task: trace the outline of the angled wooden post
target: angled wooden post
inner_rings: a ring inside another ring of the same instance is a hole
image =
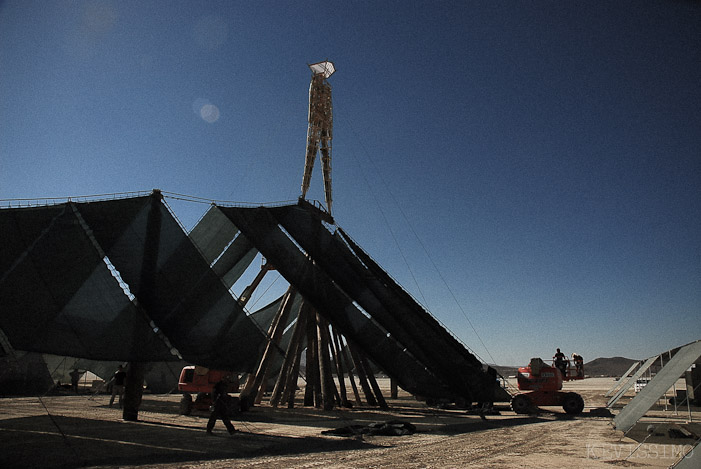
[[[294,401],[297,388],[301,359],[301,355],[303,351],[304,347],[303,335],[299,339],[297,349],[295,352],[294,359],[291,372],[288,374],[288,378],[282,398],[283,402],[287,402],[289,408],[294,408]]]
[[[371,367],[370,367],[369,363],[365,357],[361,355],[360,360],[362,361],[364,369],[366,370],[367,378],[375,394],[379,407],[383,409],[388,409],[389,407],[386,402],[383,396]]]
[[[266,368],[263,374],[263,379],[260,384],[254,400],[255,405],[259,405],[261,403],[265,393],[267,389],[268,376],[268,372],[269,368]]]
[[[305,326],[304,321],[304,317],[301,313],[303,307],[302,303],[297,313],[297,318],[290,341],[287,348],[285,358],[272,393],[270,401],[271,406],[277,407],[280,401],[280,397],[284,391],[284,387],[288,380],[288,375],[291,371],[295,359],[298,354],[299,343],[302,339]]]
[[[306,350],[306,382],[304,402],[304,406],[315,406],[316,401],[317,391],[320,387],[319,372],[319,368],[317,356],[317,345],[316,322],[315,315],[311,309],[305,310],[306,318],[307,347]]]
[[[240,395],[241,400],[252,400],[256,398],[261,385],[266,379],[269,365],[279,345],[287,318],[293,304],[293,300],[296,292],[294,287],[290,286],[287,291],[278,311],[270,327],[268,341],[262,358],[255,375],[249,375],[244,388]]]
[[[369,384],[364,367],[359,355],[355,349],[355,346],[348,342],[347,341],[348,346],[353,362],[357,374],[364,394],[365,394],[366,400],[370,406],[376,406],[377,402]]]
[[[322,406],[324,410],[332,410],[334,406],[334,395],[335,387],[332,376],[329,351],[328,328],[328,323],[317,311],[316,315],[317,321],[317,332],[319,364],[322,396]]]
[[[345,366],[348,371],[348,375],[357,405],[362,405],[362,401],[354,378],[352,369],[353,365],[351,360],[349,356],[347,348],[343,348],[343,342],[339,333],[333,327],[333,332],[342,361],[345,363]]]
[[[339,350],[336,344],[335,338],[335,334],[332,334],[329,341],[333,355],[335,368],[338,377],[339,385],[340,396],[340,400],[339,404],[343,407],[349,407],[349,402],[347,398],[347,394],[345,384],[344,373],[344,369],[343,364],[340,358]]]

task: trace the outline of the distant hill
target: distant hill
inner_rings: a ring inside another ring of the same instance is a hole
[[[633,363],[639,361],[622,357],[613,357],[611,358],[597,358],[589,362],[584,364],[584,372],[586,376],[594,377],[603,376],[619,377],[628,370]],[[515,376],[519,367],[495,365],[494,367],[503,377]]]
[[[606,376],[619,377],[629,369],[632,364],[639,360],[630,359],[622,357],[613,357],[611,358],[597,358],[589,362],[584,364],[584,373],[588,376]]]
[[[496,369],[499,374],[504,377],[507,378],[510,376],[515,376],[518,370],[518,367],[508,366],[493,365],[492,367]]]

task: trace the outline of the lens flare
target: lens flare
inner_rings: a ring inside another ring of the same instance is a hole
[[[205,104],[200,110],[200,115],[202,119],[209,123],[213,123],[217,121],[220,116],[220,112],[217,106],[210,104]]]

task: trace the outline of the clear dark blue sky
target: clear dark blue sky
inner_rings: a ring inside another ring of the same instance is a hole
[[[556,347],[590,358],[619,355],[639,359],[701,337],[701,6],[697,1],[615,2],[207,1],[12,1],[0,2],[0,198],[61,197],[156,189],[213,199],[247,202],[293,201],[299,196],[305,149],[309,63],[330,58],[338,70],[330,79],[334,95],[334,214],[338,223],[484,360],[507,364],[523,364],[532,356],[551,357]],[[207,205],[168,201],[187,229],[193,226]],[[321,173],[316,169],[309,198],[323,200]]]

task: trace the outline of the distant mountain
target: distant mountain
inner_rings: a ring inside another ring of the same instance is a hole
[[[600,376],[606,376],[619,377],[629,369],[632,364],[639,361],[622,357],[614,357],[610,358],[597,358],[589,362],[584,364],[584,371],[585,375],[593,377]]]
[[[492,365],[492,367],[496,369],[499,374],[504,377],[507,378],[510,376],[515,376],[518,370],[518,367],[510,366],[509,366]]]
[[[597,358],[589,362],[584,364],[584,372],[586,376],[593,377],[605,376],[618,377],[625,373],[633,363],[639,361],[622,357],[613,357],[611,358]],[[499,374],[505,377],[516,375],[518,367],[509,366],[491,365],[497,370]],[[526,366],[526,363],[520,366]]]

